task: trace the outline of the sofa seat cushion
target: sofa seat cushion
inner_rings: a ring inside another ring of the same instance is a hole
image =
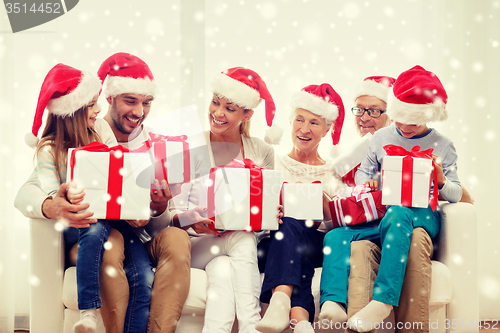
[[[78,310],[78,297],[77,293],[76,272],[76,267],[73,266],[66,269],[64,275],[63,286],[62,301],[65,307],[72,310]]]
[[[445,305],[450,303],[452,298],[452,290],[451,273],[448,267],[442,263],[438,261],[432,261],[432,271],[430,304],[431,306],[440,305]]]
[[[191,267],[191,280],[189,293],[183,308],[182,314],[196,315],[203,316],[205,311],[207,278],[205,271]],[[430,305],[444,305],[450,303],[452,295],[451,274],[448,268],[440,262],[432,261],[432,285],[431,290]],[[63,286],[63,304],[69,309],[78,310],[78,303],[76,281],[76,267],[70,267],[65,271]],[[316,268],[312,283],[312,291],[315,301],[315,309],[317,314],[319,314],[320,287],[320,280],[322,268]],[[262,280],[265,274],[261,274]]]

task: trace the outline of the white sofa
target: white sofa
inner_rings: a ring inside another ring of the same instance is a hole
[[[432,332],[478,332],[477,323],[479,319],[477,261],[477,235],[476,214],[474,206],[463,203],[451,204],[441,202],[440,207],[442,222],[442,228],[436,248],[435,260],[433,264],[431,300],[430,305],[431,323],[439,323],[430,327]],[[57,230],[55,222],[44,220],[31,220],[31,261],[32,273],[31,296],[31,333],[72,333],[72,327],[79,317],[77,306],[76,279],[76,268],[71,266],[64,272],[64,257],[61,232]],[[191,287],[176,332],[183,333],[200,333],[203,323],[206,294],[206,276],[204,271],[191,268]],[[318,313],[320,267],[318,268],[313,279],[313,291],[316,302],[316,313]],[[97,332],[104,332],[101,319]],[[344,330],[332,330],[328,329],[321,332],[340,332]],[[238,332],[235,324],[232,332]]]

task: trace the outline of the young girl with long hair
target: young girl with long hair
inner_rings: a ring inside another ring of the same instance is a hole
[[[42,188],[48,195],[56,193],[62,183],[66,182],[66,165],[68,149],[80,147],[96,141],[111,145],[116,144],[116,140],[110,127],[104,120],[96,118],[100,111],[97,101],[101,87],[101,82],[96,77],[64,64],[58,64],[49,71],[42,85],[40,93],[31,135],[27,140],[30,145],[36,144],[36,150],[35,154],[37,161],[36,170]],[[85,229],[65,228],[64,234],[66,248],[70,248],[78,239],[79,247],[77,261],[77,274],[78,302],[81,313],[81,320],[74,325],[74,332],[95,332],[97,321],[96,309],[101,307],[99,284],[99,274],[103,251],[103,247],[111,230],[109,223],[103,220],[99,220]],[[75,205],[83,200],[84,191],[69,191],[66,198]],[[49,111],[45,128],[39,142],[36,137],[42,122],[42,118],[45,108]]]

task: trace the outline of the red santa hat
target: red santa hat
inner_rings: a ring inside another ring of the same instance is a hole
[[[42,123],[45,108],[52,114],[62,117],[68,116],[72,116],[76,111],[85,106],[91,101],[95,95],[99,94],[101,87],[101,83],[97,77],[87,72],[81,71],[72,67],[59,63],[50,70],[44,79],[39,96],[31,133],[28,133],[25,138],[26,143],[31,147],[36,147],[38,140],[37,136]]]
[[[389,95],[388,100],[387,114],[393,121],[408,124],[423,125],[429,122],[447,120],[447,114],[446,105],[448,96],[441,82],[435,74],[417,65],[399,75]]]
[[[388,94],[390,89],[395,83],[396,79],[388,76],[372,76],[365,78],[363,82],[357,86],[354,92],[354,101],[361,96],[373,96],[387,103]]]
[[[98,76],[104,84],[103,90],[106,97],[112,97],[126,93],[133,93],[143,95],[148,95],[155,96],[156,89],[156,85],[154,81],[154,77],[148,65],[141,59],[131,54],[120,52],[112,55],[102,63],[98,71]]]
[[[265,115],[267,126],[272,127],[272,131],[267,131],[265,139],[267,143],[278,144],[281,130],[277,125],[272,126],[276,108],[272,97],[265,83],[258,73],[247,68],[241,67],[235,67],[224,71],[217,75],[212,82],[211,88],[213,93],[231,100],[235,104],[246,109],[253,109],[259,105],[262,98],[265,102]]]
[[[344,106],[340,96],[327,82],[320,85],[310,85],[305,87],[300,91],[293,95],[291,104],[294,112],[296,108],[301,108],[311,112],[327,120],[327,122],[333,122],[332,137],[333,145],[338,145],[345,115]]]

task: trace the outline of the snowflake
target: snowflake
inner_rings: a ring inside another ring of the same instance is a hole
[[[454,58],[453,58],[451,59],[450,60],[450,66],[454,69],[460,69],[461,65],[460,61],[458,59]]]
[[[37,276],[33,275],[30,278],[30,283],[31,285],[36,287],[40,285],[40,280]]]
[[[342,12],[345,17],[352,20],[353,19],[355,19],[359,17],[360,9],[357,3],[351,2],[344,4],[343,10]]]
[[[472,68],[474,72],[478,73],[482,72],[484,67],[482,63],[478,61],[473,64]]]
[[[496,136],[495,132],[493,130],[489,130],[485,132],[485,138],[487,141],[491,141],[491,142],[495,140]]]
[[[210,252],[215,255],[219,254],[220,250],[219,246],[215,245],[214,245],[210,248]]]

